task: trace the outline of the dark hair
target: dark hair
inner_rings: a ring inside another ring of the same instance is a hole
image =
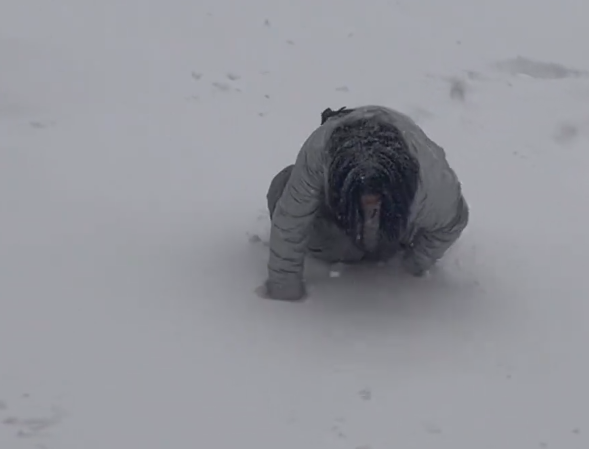
[[[330,163],[328,168],[327,203],[332,216],[340,227],[357,243],[362,244],[364,219],[360,199],[363,194],[381,194],[380,231],[393,241],[397,241],[405,227],[418,186],[419,178],[419,163],[410,153],[407,146],[398,129],[390,124],[382,123],[375,119],[363,119],[340,125],[334,130],[329,139],[328,148]]]

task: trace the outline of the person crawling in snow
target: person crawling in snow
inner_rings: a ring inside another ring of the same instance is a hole
[[[463,196],[460,182],[447,161],[445,151],[430,139],[416,123],[404,114],[383,106],[364,106],[352,109],[326,110],[321,114],[321,124],[304,143],[294,164],[283,169],[272,180],[267,195],[268,208],[272,222],[267,280],[258,292],[264,297],[278,300],[301,301],[306,295],[303,273],[305,256],[310,255],[329,263],[353,264],[365,261],[384,262],[400,252],[404,269],[414,276],[423,276],[459,238],[469,219],[469,208]]]

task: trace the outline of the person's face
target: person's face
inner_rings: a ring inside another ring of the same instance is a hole
[[[374,194],[366,194],[361,196],[361,205],[365,220],[378,220],[381,206],[381,199],[380,195]]]

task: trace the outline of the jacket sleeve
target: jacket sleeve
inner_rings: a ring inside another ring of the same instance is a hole
[[[464,197],[459,189],[454,199],[443,205],[438,205],[436,213],[428,217],[417,231],[403,262],[407,270],[413,275],[421,275],[435,264],[458,239],[469,222],[469,208]]]
[[[287,290],[301,285],[303,281],[304,262],[308,232],[315,214],[319,207],[321,191],[323,186],[324,158],[324,131],[321,127],[317,129],[307,140],[303,145],[299,153],[289,180],[276,206],[272,219],[272,224],[270,238],[270,253],[268,267],[268,283],[275,288]]]

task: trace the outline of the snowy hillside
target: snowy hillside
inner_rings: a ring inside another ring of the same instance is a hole
[[[2,0],[0,7],[0,449],[586,449],[589,445],[589,355],[589,283],[587,278],[589,243],[589,79],[587,1],[483,0],[249,0],[133,0]],[[253,292],[266,277],[267,247],[250,241],[253,234],[267,239],[266,190],[273,175],[293,160],[325,108],[369,104],[388,105],[411,114],[447,152],[471,207],[471,223],[462,239],[428,280],[407,279],[392,268],[354,270],[332,279],[320,264],[309,265],[310,300],[302,304],[265,301]]]

